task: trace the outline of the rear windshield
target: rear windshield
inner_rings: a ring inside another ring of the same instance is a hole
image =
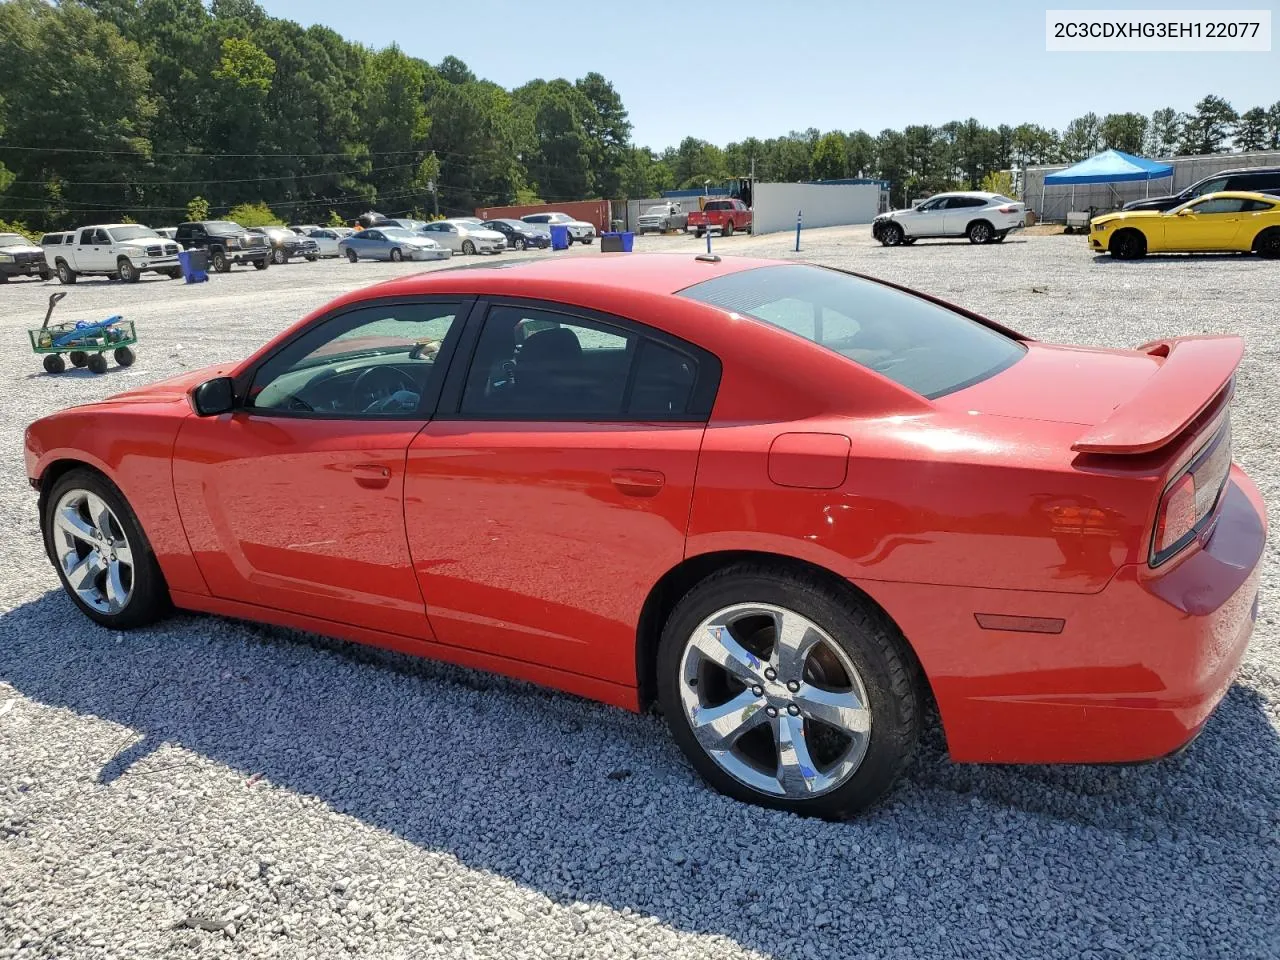
[[[981,381],[1014,364],[1026,351],[1021,343],[951,310],[893,288],[822,267],[796,264],[755,268],[706,281],[680,291],[680,295],[769,323],[818,344],[878,373],[931,400]]]

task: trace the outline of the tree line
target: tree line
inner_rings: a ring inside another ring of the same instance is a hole
[[[476,206],[590,198],[654,197],[661,191],[746,176],[782,181],[868,176],[890,181],[894,203],[942,189],[980,186],[1000,170],[1037,163],[1073,162],[1107,147],[1153,156],[1280,148],[1280,102],[1239,113],[1221,97],[1207,96],[1188,112],[1085,114],[1059,131],[1030,123],[988,127],[973,119],[870,133],[810,129],[764,140],[752,138],[721,146],[691,136],[661,152],[633,143],[628,113],[612,83],[595,71],[579,79],[537,79],[511,90],[480,78],[454,56],[433,65],[393,47],[377,51],[346,40],[331,29],[270,17],[252,0],[3,0],[0,4],[0,62],[6,66],[0,101],[0,218],[42,229],[129,218],[157,225],[178,222],[197,210],[214,217],[263,202],[287,222],[349,220],[372,207],[389,215],[470,214]]]

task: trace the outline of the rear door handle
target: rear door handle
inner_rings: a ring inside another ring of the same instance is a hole
[[[357,484],[363,487],[374,489],[383,488],[388,485],[391,473],[389,468],[375,464],[358,464],[351,469]]]
[[[651,497],[657,494],[665,484],[665,477],[661,472],[654,470],[626,468],[620,468],[613,471],[611,477],[612,482],[619,491],[628,496]]]

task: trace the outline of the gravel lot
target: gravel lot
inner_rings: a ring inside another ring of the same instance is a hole
[[[720,798],[695,779],[657,718],[634,716],[492,677],[270,628],[189,615],[125,637],[95,628],[64,599],[43,553],[21,459],[22,427],[47,412],[207,363],[240,357],[296,318],[345,290],[425,266],[332,262],[236,271],[194,287],[149,276],[137,286],[82,280],[58,309],[62,318],[120,313],[137,321],[142,337],[133,369],[48,377],[26,347],[25,328],[39,323],[55,283],[15,282],[0,289],[6,351],[0,362],[0,514],[10,559],[0,573],[0,957],[172,958],[226,956],[335,958],[862,957],[1262,958],[1280,956],[1280,646],[1277,536],[1269,544],[1260,621],[1242,675],[1201,738],[1180,758],[1137,768],[993,768],[950,765],[935,731],[911,774],[876,812],[839,826],[763,811]],[[1248,257],[1156,258],[1126,264],[1094,259],[1079,237],[1029,236],[986,247],[940,242],[883,250],[863,227],[807,231],[801,256],[910,283],[1050,340],[1132,346],[1161,335],[1229,331],[1248,339],[1235,413],[1236,455],[1273,503],[1280,494],[1280,359],[1276,265]],[[716,238],[715,250],[793,257],[794,236]],[[637,249],[706,249],[692,237],[638,239]]]

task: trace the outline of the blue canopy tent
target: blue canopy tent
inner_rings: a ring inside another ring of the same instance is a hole
[[[1135,156],[1113,149],[1109,149],[1065,169],[1045,176],[1042,185],[1041,211],[1044,209],[1045,189],[1050,185],[1073,186],[1072,201],[1074,206],[1074,184],[1109,184],[1123,182],[1148,181],[1147,196],[1150,192],[1149,181],[1173,176],[1173,165]]]

